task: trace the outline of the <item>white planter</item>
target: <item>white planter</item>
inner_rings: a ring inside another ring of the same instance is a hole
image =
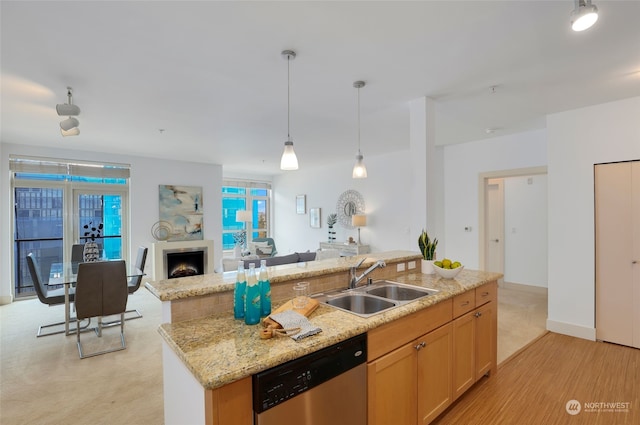
[[[84,262],[97,262],[100,258],[100,252],[98,244],[95,242],[91,241],[85,243],[83,251],[83,256]]]
[[[422,259],[421,262],[421,270],[423,274],[435,274],[435,270],[433,266],[433,264],[434,260],[426,260]]]

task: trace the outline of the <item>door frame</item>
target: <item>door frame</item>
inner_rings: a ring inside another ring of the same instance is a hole
[[[547,170],[547,166],[532,167],[484,172],[478,174],[478,212],[479,216],[478,223],[478,228],[479,266],[484,268],[486,254],[485,249],[487,236],[485,227],[486,209],[485,201],[486,197],[486,186],[489,179],[499,178],[518,177],[532,175],[543,175],[548,174]]]

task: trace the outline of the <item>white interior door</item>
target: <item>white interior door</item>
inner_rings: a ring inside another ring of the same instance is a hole
[[[602,340],[630,346],[640,346],[640,339],[636,339],[639,317],[640,304],[637,300],[640,292],[634,284],[634,276],[638,275],[637,264],[633,264],[634,259],[635,229],[638,225],[638,213],[634,211],[634,200],[638,195],[632,196],[633,191],[640,189],[640,184],[635,189],[632,184],[632,163],[623,163],[599,164],[595,166],[595,231],[596,275],[596,338]]]
[[[640,349],[640,161],[634,161],[632,164],[632,220],[633,244],[632,251],[632,297],[634,301],[633,326],[633,346]]]
[[[486,180],[485,197],[485,239],[484,243],[485,253],[485,259],[484,270],[500,273],[504,274],[504,180],[500,178]]]

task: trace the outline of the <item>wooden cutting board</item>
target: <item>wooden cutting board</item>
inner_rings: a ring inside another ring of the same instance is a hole
[[[282,312],[288,310],[293,310],[307,317],[318,307],[319,303],[317,299],[309,298],[307,303],[305,307],[301,309],[294,308],[292,299],[285,303],[271,313],[274,314]],[[272,320],[270,316],[269,316],[264,319],[262,323],[265,328],[270,326],[275,329],[283,328],[278,322]]]

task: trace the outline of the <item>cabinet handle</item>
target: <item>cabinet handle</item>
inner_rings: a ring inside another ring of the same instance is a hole
[[[461,306],[465,306],[469,304],[469,301],[467,301],[465,302],[460,304]]]
[[[417,350],[421,350],[420,349],[425,347],[426,346],[426,342],[423,341],[413,347]]]
[[[489,294],[489,292],[484,292],[480,295],[483,297],[488,296]]]
[[[480,312],[476,312],[474,316],[477,318],[483,315],[482,314],[481,312]]]
[[[634,260],[633,259],[632,264],[637,264],[638,262],[638,260]]]

